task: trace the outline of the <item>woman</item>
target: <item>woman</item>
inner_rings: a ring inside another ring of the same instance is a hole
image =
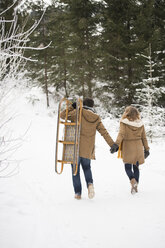
[[[118,148],[121,156],[120,156],[123,160],[125,167],[125,169],[126,173],[130,180],[131,186],[131,192],[132,194],[138,192],[137,188],[139,181],[139,165],[144,163],[144,158],[148,157],[149,155],[149,149],[145,131],[144,125],[140,117],[140,115],[138,111],[135,107],[131,106],[128,106],[125,110],[123,115],[120,121],[120,129],[115,143],[112,147],[111,149],[111,153],[117,152]]]

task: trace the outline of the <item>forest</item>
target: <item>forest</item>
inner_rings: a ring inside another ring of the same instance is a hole
[[[26,62],[26,72],[25,76],[30,79],[31,84],[42,88],[46,95],[48,108],[50,104],[49,99],[50,96],[57,100],[61,97],[93,97],[96,101],[96,105],[100,106],[110,112],[120,113],[123,107],[131,104],[135,105],[141,109],[146,108],[154,109],[155,107],[164,108],[165,104],[165,52],[164,48],[165,40],[165,2],[161,0],[106,0],[102,1],[90,0],[53,0],[48,4],[42,0],[34,1],[29,0],[25,1],[0,0],[0,13],[13,4],[12,8],[1,14],[1,20],[10,20],[15,14],[17,17],[17,25],[20,32],[23,26],[25,31],[32,27],[37,20],[39,23],[29,35],[26,43],[26,47],[32,47],[36,49],[23,49],[24,57],[28,58]],[[11,27],[10,23],[6,23],[5,28],[6,34]],[[6,64],[9,64],[10,58],[6,58]],[[6,66],[6,71],[9,72],[9,66]],[[20,62],[19,67],[23,65]]]

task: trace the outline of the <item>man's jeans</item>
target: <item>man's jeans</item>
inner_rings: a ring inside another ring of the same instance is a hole
[[[87,186],[87,188],[89,184],[93,184],[93,180],[92,176],[91,167],[90,162],[91,164],[91,160],[86,158],[80,157],[79,156],[78,163],[78,170],[76,176],[73,175],[73,164],[72,167],[72,173],[73,185],[75,193],[76,194],[77,194],[81,195],[82,189],[80,175],[80,165],[81,163],[82,167],[84,174]]]
[[[125,170],[127,174],[127,175],[131,181],[132,178],[135,178],[138,183],[139,181],[139,172],[138,163],[137,165],[127,164],[126,162],[125,166]]]

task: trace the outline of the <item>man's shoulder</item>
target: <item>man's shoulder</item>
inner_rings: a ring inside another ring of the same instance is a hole
[[[85,117],[83,118],[89,122],[97,122],[100,118],[100,116],[96,113],[89,109],[85,109],[83,108],[82,112],[82,116]]]

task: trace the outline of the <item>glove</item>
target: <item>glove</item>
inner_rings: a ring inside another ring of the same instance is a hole
[[[144,150],[144,154],[145,160],[150,154],[150,152],[146,150]]]
[[[114,153],[118,151],[119,147],[118,145],[114,143],[111,148],[110,151],[112,153]]]
[[[76,102],[73,102],[72,105],[73,108],[76,109]]]

